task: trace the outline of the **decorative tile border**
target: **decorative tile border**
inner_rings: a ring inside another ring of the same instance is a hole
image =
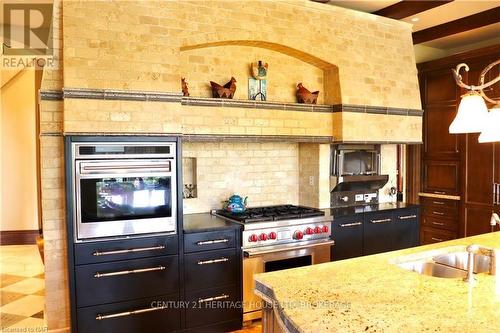
[[[373,106],[354,105],[348,104],[337,104],[333,106],[333,112],[355,112],[359,113],[382,114],[392,115],[415,116],[423,116],[423,110],[417,109],[395,108],[391,107]]]
[[[329,144],[332,143],[334,138],[330,136],[305,136],[283,135],[232,135],[202,134],[185,134],[181,135],[183,142],[232,142],[236,141],[255,142],[284,142],[311,143],[325,143]]]
[[[181,101],[182,93],[162,92],[140,91],[113,90],[111,89],[93,89],[71,88],[63,88],[63,98],[95,99],[108,100],[118,100],[141,101],[168,102],[175,102],[177,103]]]
[[[61,91],[50,90],[40,91],[41,100],[61,100],[67,98],[140,101],[167,102],[180,103],[183,105],[215,107],[232,107],[256,109],[267,109],[288,111],[319,112],[333,113],[338,112],[348,112],[410,116],[423,116],[424,110],[387,107],[345,104],[325,105],[290,103],[244,100],[223,99],[196,97],[183,97],[181,93],[167,92],[137,91],[132,91],[109,89],[66,88],[65,88]]]
[[[40,99],[43,100],[63,100],[63,92],[60,90],[40,90]]]
[[[233,107],[259,109],[268,109],[288,111],[322,112],[332,113],[333,109],[331,105],[319,105],[309,104],[289,103],[271,102],[263,101],[245,100],[223,99],[212,98],[190,97],[182,97],[181,104],[184,105],[201,106],[224,107]]]

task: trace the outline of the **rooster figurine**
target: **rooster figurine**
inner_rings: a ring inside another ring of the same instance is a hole
[[[181,78],[181,87],[183,95],[184,96],[190,96],[188,88],[188,84],[185,79],[186,78]]]
[[[215,98],[225,98],[232,99],[236,90],[236,79],[233,77],[230,78],[232,79],[223,86],[219,85],[219,84],[212,81],[210,81],[210,82],[212,89],[212,96]]]
[[[297,88],[296,95],[298,104],[299,103],[312,104],[316,104],[318,95],[319,95],[319,91],[311,92],[302,85],[302,83],[298,83]]]

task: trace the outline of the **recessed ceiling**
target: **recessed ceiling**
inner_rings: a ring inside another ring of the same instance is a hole
[[[422,62],[446,56],[454,53],[471,50],[478,48],[500,43],[500,17],[496,23],[491,22],[491,24],[461,32],[456,33],[448,36],[426,41],[415,45],[416,63]],[[414,32],[421,31],[470,16],[500,7],[500,0],[455,0],[447,3],[441,4],[435,7],[401,19],[403,21],[412,24]],[[347,0],[343,1],[328,1],[327,5],[334,5],[370,13],[375,12],[392,5],[400,3],[402,1],[366,1]],[[412,0],[406,0],[407,7]],[[417,0],[414,7],[418,7]],[[429,35],[428,31],[424,32]]]
[[[381,0],[379,1],[329,1],[328,4],[342,7],[356,10],[371,13],[378,10],[392,5],[401,1],[395,0],[389,1]]]
[[[413,31],[417,31],[425,29],[448,22],[481,12],[490,9],[494,8],[500,5],[500,1],[464,1],[456,0],[449,3],[408,17],[401,20],[413,24]],[[411,20],[416,17],[419,19],[416,23]]]

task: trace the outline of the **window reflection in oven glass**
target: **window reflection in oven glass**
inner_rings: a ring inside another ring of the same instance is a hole
[[[116,177],[114,178],[86,179],[81,179],[81,204],[82,222],[96,222],[131,219],[139,219],[159,217],[171,217],[171,177]]]
[[[265,272],[269,272],[281,270],[286,269],[312,265],[312,258],[311,254],[306,256],[296,257],[294,258],[284,259],[273,261],[265,262]]]

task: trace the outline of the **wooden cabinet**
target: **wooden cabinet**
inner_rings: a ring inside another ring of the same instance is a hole
[[[332,249],[331,257],[333,261],[352,258],[360,256],[373,254],[401,249],[419,245],[419,209],[416,207],[379,211],[381,212],[359,213],[348,217],[334,218],[332,226],[332,237],[335,243]]]
[[[478,143],[478,134],[449,134],[448,128],[454,118],[464,91],[455,84],[451,71],[458,63],[466,63],[471,69],[467,72],[461,71],[464,82],[477,86],[480,73],[486,66],[500,57],[499,46],[492,46],[424,63],[418,64],[419,79],[424,115],[424,139],[421,156],[418,148],[410,151],[421,160],[421,168],[408,168],[416,171],[420,175],[408,175],[410,179],[420,179],[422,183],[410,184],[414,188],[409,198],[415,198],[415,193],[422,192],[426,195],[443,195],[441,199],[436,199],[443,207],[432,203],[430,199],[421,198],[422,210],[421,239],[424,244],[460,237],[470,236],[490,231],[489,221],[491,216],[491,211],[495,209],[493,202],[493,183],[500,181],[500,143]],[[500,85],[496,85],[484,92],[491,98],[500,99]],[[487,74],[486,81],[490,80],[499,74],[498,65]],[[450,195],[459,200],[448,200]]]

